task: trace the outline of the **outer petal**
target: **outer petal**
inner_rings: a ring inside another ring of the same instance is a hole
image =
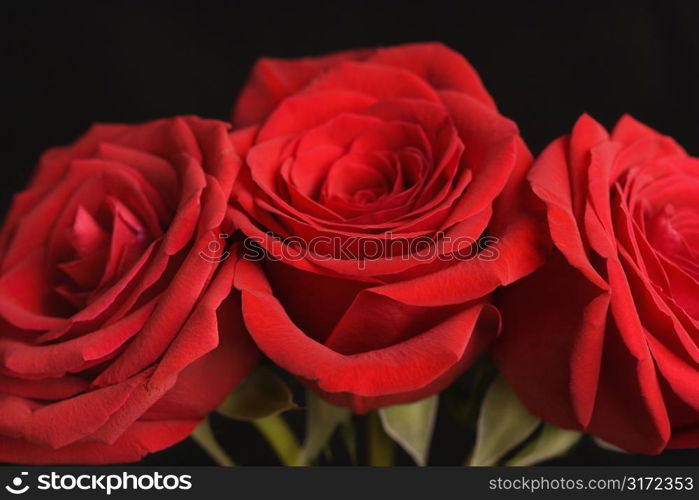
[[[484,307],[480,304],[466,309],[427,331],[403,342],[381,349],[347,355],[337,352],[310,338],[291,321],[272,291],[259,265],[248,261],[241,261],[236,271],[236,287],[242,291],[243,316],[250,333],[260,348],[274,361],[284,368],[297,375],[316,382],[320,390],[333,393],[350,393],[357,396],[374,397],[415,391],[423,388],[444,375],[465,356],[472,356],[478,343],[469,344],[476,324]]]
[[[319,57],[288,60],[264,58],[258,61],[252,71],[251,77],[238,98],[232,113],[232,121],[235,128],[245,127],[263,121],[276,106],[286,97],[300,91],[314,79],[331,68],[345,61],[369,61],[378,65],[405,69],[422,78],[436,90],[453,90],[469,95],[495,110],[494,101],[488,93],[474,68],[458,53],[439,43],[415,43],[380,49],[365,49],[346,51]]]
[[[21,439],[15,439],[0,435],[0,461],[5,462],[37,465],[60,464],[106,464],[124,462],[137,462],[147,454],[159,451],[169,447],[186,438],[197,425],[199,421],[159,421],[137,422],[123,435],[115,442],[111,444],[85,441],[73,444],[57,449],[52,449],[30,443]]]
[[[609,297],[588,281],[577,271],[570,267],[560,254],[555,253],[543,269],[502,291],[497,301],[504,318],[503,335],[494,348],[494,358],[504,376],[531,412],[559,426],[577,429],[584,428],[589,421],[596,396]],[[575,294],[567,293],[574,288]]]
[[[235,129],[245,127],[263,121],[268,114],[286,97],[300,90],[319,74],[343,61],[350,60],[363,60],[373,53],[372,49],[339,52],[328,56],[303,58],[289,60],[269,58],[262,58],[255,64],[248,82],[240,93],[233,110],[231,120]]]
[[[476,70],[460,54],[440,43],[419,43],[409,44],[378,50],[374,56],[370,58],[370,62],[400,67],[407,69],[426,80],[432,87],[438,90],[453,90],[469,95],[494,110],[496,109],[494,101],[485,88]]]

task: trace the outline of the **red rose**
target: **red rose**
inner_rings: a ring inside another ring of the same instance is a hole
[[[427,43],[288,61],[265,59],[258,62],[233,111],[233,126],[244,127],[231,135],[236,146],[247,152],[245,165],[234,193],[230,216],[247,237],[248,251],[236,268],[235,286],[242,291],[242,310],[246,326],[257,344],[274,362],[304,380],[328,400],[364,412],[380,406],[416,400],[442,390],[486,348],[499,332],[499,313],[488,303],[491,291],[532,271],[539,265],[537,220],[528,212],[520,182],[531,159],[514,123],[501,116],[473,68],[458,54],[439,44]],[[250,241],[264,248],[268,257],[260,259]]]
[[[535,194],[547,205],[548,226],[554,245],[553,256],[539,271],[504,291],[501,303],[505,332],[494,353],[505,377],[533,413],[561,427],[583,430],[631,452],[658,453],[666,448],[698,447],[699,443],[699,159],[689,157],[678,144],[628,117],[622,118],[610,135],[590,117],[582,116],[570,134],[555,141],[539,156],[528,177]]]
[[[241,326],[237,295],[230,296],[234,264],[206,253],[228,227],[222,225],[231,188],[240,166],[224,123],[193,118],[174,118],[138,125],[97,125],[74,145],[47,151],[29,188],[17,196],[0,234],[0,461],[28,463],[104,463],[133,461],[185,438],[203,417],[216,406],[256,360],[256,351]]]

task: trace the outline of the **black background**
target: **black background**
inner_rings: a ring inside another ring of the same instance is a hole
[[[435,1],[377,3],[327,1],[322,3],[246,1],[190,2],[3,1],[0,8],[2,23],[2,115],[6,128],[2,149],[2,210],[6,208],[12,194],[25,186],[39,154],[48,147],[71,142],[94,121],[137,122],[165,116],[191,113],[224,120],[254,60],[260,56],[296,57],[361,46],[387,45],[411,41],[440,40],[462,53],[475,65],[503,113],[519,123],[523,136],[535,154],[554,138],[568,131],[581,112],[587,112],[609,127],[625,112],[676,138],[691,153],[699,156],[699,3],[689,0],[681,2],[510,2],[496,1],[440,3]],[[587,440],[572,454],[555,464],[699,464],[697,451],[670,452],[658,457],[640,457],[603,451]],[[247,424],[215,421],[215,427],[237,460],[254,464],[274,463],[274,457]],[[192,442],[186,442],[147,459],[146,464],[206,464],[211,462]],[[432,456],[434,464],[458,463],[464,451],[456,450],[448,422],[441,421]]]

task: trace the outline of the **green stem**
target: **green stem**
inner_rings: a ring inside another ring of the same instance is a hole
[[[464,466],[468,467],[471,466],[471,463],[473,455],[473,449],[471,449],[465,459],[463,465]]]
[[[368,461],[370,466],[380,467],[385,466],[392,466],[394,463],[394,443],[384,430],[379,416],[377,412],[371,412],[367,418],[367,435]]]
[[[209,421],[206,419],[192,432],[191,436],[218,465],[222,466],[231,467],[236,465],[234,461],[231,458],[219,444],[216,439],[211,428]]]
[[[286,422],[280,415],[276,415],[258,420],[252,422],[266,439],[277,455],[283,465],[290,466],[297,465],[300,454],[300,447],[296,437],[291,429]]]

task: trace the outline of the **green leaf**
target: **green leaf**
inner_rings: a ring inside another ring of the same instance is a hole
[[[231,392],[219,408],[218,412],[230,418],[238,420],[251,421],[275,416],[284,411],[297,408],[293,401],[291,391],[281,378],[270,369],[260,364]]]
[[[354,425],[351,419],[348,419],[342,423],[341,435],[349,456],[351,463],[356,465],[358,460],[357,439],[357,433]]]
[[[197,442],[216,463],[221,466],[235,466],[234,462],[226,452],[219,444],[211,428],[209,421],[207,417],[192,433],[191,436],[194,441]]]
[[[529,443],[513,458],[505,464],[509,466],[527,466],[536,464],[562,455],[569,451],[583,436],[580,432],[562,429],[549,424],[544,424],[541,433]]]
[[[349,410],[339,407],[327,403],[317,396],[311,391],[307,391],[307,406],[306,437],[299,456],[298,465],[308,465],[315,461],[318,456],[328,443],[338,426],[351,418],[351,414]]]
[[[435,395],[413,403],[392,406],[383,408],[378,411],[385,432],[411,456],[417,464],[422,466],[426,465],[436,419],[438,403],[438,396]]]
[[[300,448],[297,440],[292,430],[281,415],[275,415],[273,416],[255,420],[253,423],[264,437],[275,452],[283,465],[291,466],[296,465],[300,452]]]
[[[376,467],[384,467],[394,465],[395,457],[395,441],[385,432],[379,411],[368,413],[366,420],[366,431],[367,461],[369,466]]]
[[[593,440],[596,444],[599,447],[608,451],[611,451],[619,453],[628,453],[628,452],[612,444],[605,441],[600,438],[593,438]]]
[[[506,454],[529,437],[540,423],[540,419],[533,416],[528,412],[505,382],[502,377],[498,377],[488,389],[481,407],[477,428],[476,444],[468,464],[474,466],[490,466],[495,464]]]

